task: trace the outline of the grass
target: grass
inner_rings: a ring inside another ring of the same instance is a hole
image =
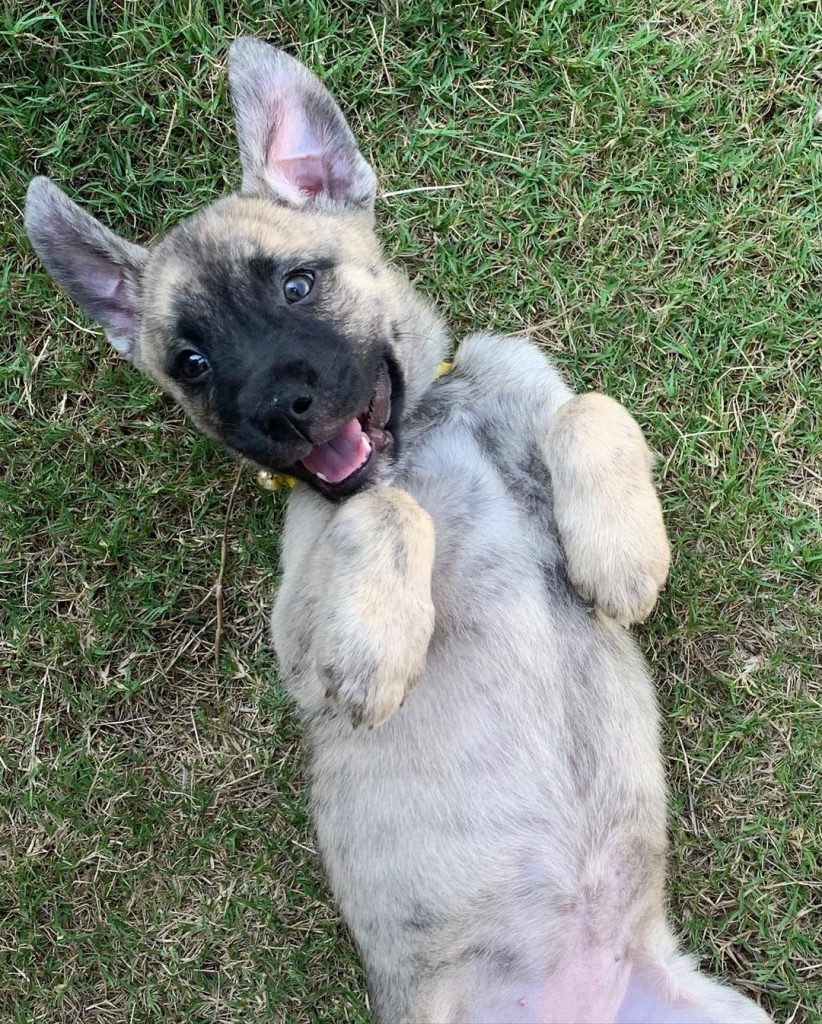
[[[119,231],[144,241],[239,181],[222,58],[228,39],[241,31],[278,41],[322,72],[346,108],[391,197],[378,203],[385,246],[446,309],[457,334],[482,327],[531,331],[580,389],[604,388],[634,411],[660,455],[659,474],[675,555],[671,583],[653,621],[639,634],[658,678],[671,787],[671,914],[705,967],[739,979],[784,1023],[821,1019],[819,608],[821,195],[819,6],[804,0],[556,0],[404,3],[325,2],[11,3],[0,14],[3,226],[0,391],[0,584],[0,1020],[12,1022],[364,1022],[361,969],[323,887],[307,821],[295,724],[277,682],[265,635],[265,611],[275,585],[281,506],[242,475],[226,540],[224,637],[215,665],[215,592],[234,464],[195,433],[153,388],[108,352],[102,339],[49,283],[20,232],[21,201],[30,175],[46,172]]]

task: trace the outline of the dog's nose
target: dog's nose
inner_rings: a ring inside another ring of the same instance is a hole
[[[272,440],[281,442],[299,439],[311,441],[309,430],[311,422],[311,411],[314,403],[314,399],[310,389],[304,383],[290,387],[280,388],[269,400],[261,403],[255,418],[260,430]]]

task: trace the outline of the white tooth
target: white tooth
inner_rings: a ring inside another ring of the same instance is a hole
[[[316,475],[320,480],[324,482],[328,482],[328,478],[321,472],[317,472]]]

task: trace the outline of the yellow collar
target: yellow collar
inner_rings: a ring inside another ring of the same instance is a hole
[[[276,472],[271,472],[260,469],[256,475],[257,484],[261,489],[272,492],[286,488],[292,488],[297,484],[297,479],[287,474]],[[444,361],[437,366],[432,382],[451,371],[454,366],[453,362]]]

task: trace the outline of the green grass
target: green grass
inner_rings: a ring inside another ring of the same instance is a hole
[[[447,311],[455,330],[530,330],[581,389],[604,388],[634,411],[660,455],[659,474],[675,555],[671,583],[653,621],[640,632],[659,682],[672,796],[671,913],[705,967],[742,980],[784,1022],[818,1021],[821,1006],[819,629],[820,377],[822,161],[820,157],[819,5],[801,0],[589,0],[371,3],[353,2],[22,3],[11,0],[0,17],[0,149],[4,206],[0,397],[0,1020],[14,1022],[365,1022],[361,969],[321,882],[306,816],[295,723],[278,686],[266,640],[265,611],[275,584],[281,507],[242,476],[226,543],[224,638],[219,666],[214,667],[215,599],[227,502],[238,471],[141,378],[117,360],[38,267],[19,226],[24,189],[33,173],[48,174],[118,230],[144,240],[238,183],[223,62],[227,41],[240,30],[280,42],[322,72],[342,100],[387,192],[436,186],[378,202],[385,247]]]

